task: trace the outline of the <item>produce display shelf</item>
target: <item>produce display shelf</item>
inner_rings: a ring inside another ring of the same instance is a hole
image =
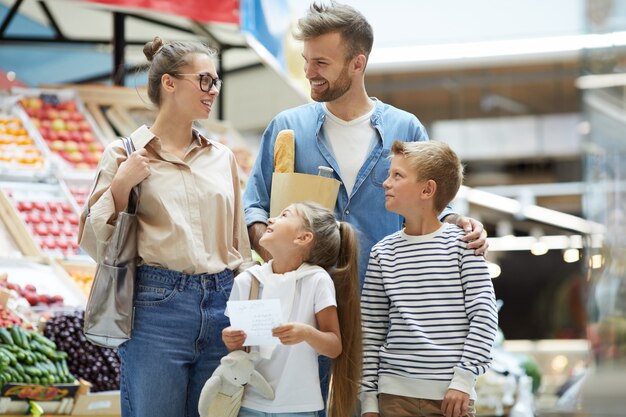
[[[42,183],[8,182],[0,182],[0,216],[25,255],[30,256],[42,256],[67,257],[78,256],[82,253],[77,243],[79,217],[75,204],[71,204],[71,197],[67,195],[65,190],[57,183],[46,184]]]
[[[0,97],[0,178],[5,180],[38,181],[51,175],[51,155],[38,130],[30,121],[26,114],[17,103],[17,97]]]
[[[19,98],[19,105],[26,114],[32,124],[36,126],[53,159],[53,165],[63,172],[72,171],[83,173],[87,176],[92,176],[107,142],[101,130],[74,90],[60,89],[13,88],[10,92]]]

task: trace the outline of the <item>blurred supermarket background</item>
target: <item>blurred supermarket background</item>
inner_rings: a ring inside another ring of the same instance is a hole
[[[466,183],[454,202],[456,210],[483,221],[490,235],[489,261],[500,309],[501,340],[494,352],[494,368],[478,382],[480,415],[504,416],[557,415],[624,416],[626,407],[626,212],[626,0],[391,0],[384,2],[346,0],[365,14],[374,27],[375,41],[366,76],[367,93],[415,114],[425,125],[432,139],[449,142],[466,164]],[[102,391],[112,403],[109,413],[115,415],[117,362],[113,353],[94,350],[79,339],[80,315],[96,267],[76,245],[77,221],[102,149],[110,141],[154,120],[154,112],[145,93],[145,60],[140,48],[156,34],[167,40],[199,38],[219,50],[219,73],[225,84],[212,116],[197,127],[235,150],[244,180],[254,160],[261,134],[270,119],[282,109],[308,102],[308,85],[303,78],[301,46],[290,37],[293,24],[309,5],[309,0],[189,0],[175,3],[133,0],[0,0],[0,286],[5,288],[3,308],[14,312],[26,328],[41,329],[53,340],[73,340],[56,346],[67,350],[70,374],[91,382],[91,395],[82,391],[46,406],[54,413],[88,414],[92,394]],[[0,413],[24,411],[21,399],[5,400],[5,388],[0,393]]]

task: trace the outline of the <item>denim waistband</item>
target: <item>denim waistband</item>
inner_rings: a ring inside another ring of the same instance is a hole
[[[200,289],[200,288],[215,289],[219,289],[228,288],[234,278],[233,271],[226,269],[220,272],[213,274],[206,273],[204,274],[188,274],[155,266],[147,265],[141,265],[137,267],[137,279],[143,276],[147,276],[153,279],[168,283],[175,284],[182,290],[186,287]]]

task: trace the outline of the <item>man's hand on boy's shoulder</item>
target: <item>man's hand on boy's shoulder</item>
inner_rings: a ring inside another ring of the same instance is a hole
[[[479,255],[481,254],[486,256],[488,251],[489,244],[487,240],[487,234],[482,223],[475,219],[455,214],[450,214],[443,219],[444,221],[461,227],[466,233],[466,236],[462,239],[466,242],[469,242],[467,246],[468,249],[475,249],[474,254]]]
[[[443,399],[441,409],[442,412],[445,417],[458,417],[465,416],[469,411],[469,394],[458,390],[452,389],[448,389]]]

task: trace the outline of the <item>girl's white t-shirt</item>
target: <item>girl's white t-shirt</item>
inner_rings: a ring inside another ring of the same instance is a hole
[[[318,364],[318,354],[306,341],[298,344],[287,346],[280,344],[275,347],[269,360],[259,359],[255,365],[255,369],[260,372],[274,389],[275,400],[267,400],[251,386],[247,385],[242,405],[244,407],[268,413],[307,412],[324,409],[320,386]],[[332,280],[326,271],[318,270],[297,280],[292,309],[288,321],[308,324],[317,328],[315,314],[330,306],[336,306],[335,288]],[[251,274],[247,270],[236,277],[229,300],[248,300],[251,284]],[[262,299],[262,286],[258,297]],[[279,280],[280,274],[274,274]]]

